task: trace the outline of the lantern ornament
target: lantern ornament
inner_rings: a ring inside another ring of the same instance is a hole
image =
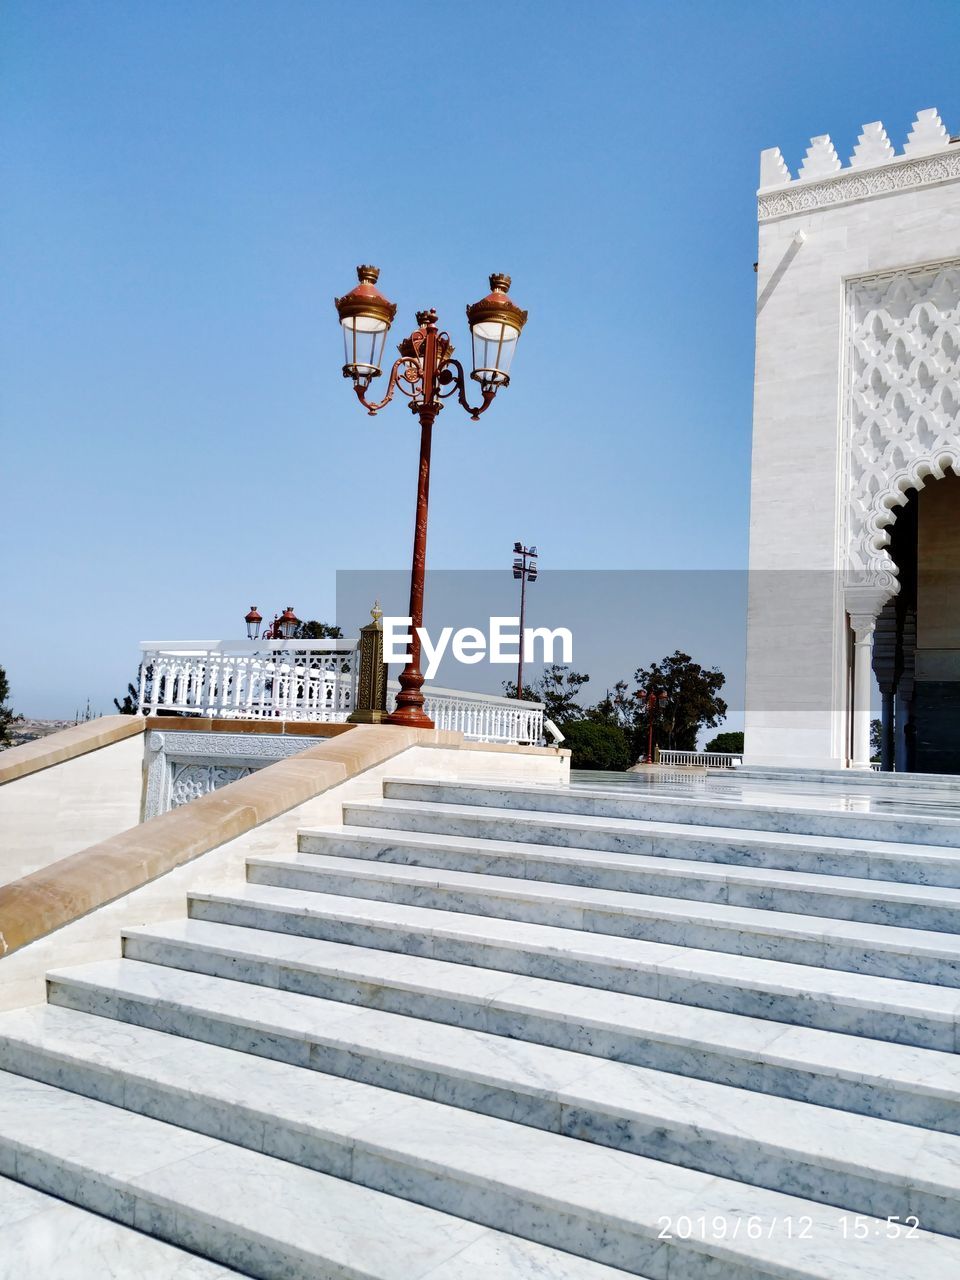
[[[252,605],[249,611],[245,617],[245,621],[248,639],[254,640],[259,639],[260,629],[263,619],[257,609],[257,605]]]
[[[379,268],[362,264],[357,269],[359,283],[352,291],[334,301],[343,331],[345,359],[343,374],[365,390],[373,378],[380,376],[385,341],[397,309],[375,286],[379,276]]]
[[[370,402],[365,396],[372,381],[380,375],[386,337],[398,309],[375,288],[380,270],[371,266],[357,267],[359,283],[351,292],[334,300],[344,336],[345,352],[344,376],[352,379],[357,398],[371,416],[377,414],[400,390],[421,425],[420,455],[410,592],[411,643],[408,663],[400,674],[396,710],[387,717],[387,722],[417,728],[433,728],[433,722],[425,715],[420,666],[429,482],[432,427],[445,402],[453,396],[475,422],[490,406],[499,388],[509,386],[511,364],[527,315],[507,297],[511,277],[497,273],[490,277],[491,293],[466,309],[473,340],[473,368],[470,377],[480,385],[481,403],[474,407],[468,401],[466,375],[447,332],[439,328],[437,312],[432,308],[416,312],[417,328],[400,342],[383,399]]]
[[[287,606],[275,626],[275,630],[279,632],[279,637],[283,639],[291,639],[295,638],[297,628],[301,625],[300,620],[295,613],[292,606]]]
[[[473,340],[473,370],[470,377],[478,382],[484,392],[509,385],[509,372],[519,337],[527,318],[527,312],[520,309],[507,295],[512,282],[510,275],[494,274],[489,277],[491,293],[478,302],[468,306],[466,312]]]

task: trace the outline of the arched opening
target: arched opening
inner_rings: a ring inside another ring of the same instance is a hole
[[[949,471],[940,479],[929,478],[921,489],[912,489],[890,528],[889,553],[897,568],[901,591],[889,601],[878,618],[873,649],[873,666],[882,696],[882,767],[906,771],[960,774],[960,476]]]

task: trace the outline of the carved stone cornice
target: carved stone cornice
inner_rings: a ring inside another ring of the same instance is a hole
[[[904,190],[929,186],[948,181],[960,179],[960,146],[955,145],[948,149],[925,157],[901,159],[872,169],[848,169],[828,178],[819,180],[799,179],[781,187],[762,190],[758,193],[758,221],[763,222],[791,215],[839,205]]]

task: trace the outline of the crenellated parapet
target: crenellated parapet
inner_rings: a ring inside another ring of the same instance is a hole
[[[960,178],[960,137],[952,138],[935,107],[919,111],[900,154],[896,152],[881,121],[864,125],[846,167],[842,163],[828,134],[813,137],[794,178],[779,148],[761,151],[757,217],[763,221]]]

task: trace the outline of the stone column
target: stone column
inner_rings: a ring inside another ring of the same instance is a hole
[[[876,616],[872,614],[854,614],[850,618],[855,637],[854,654],[852,748],[850,768],[870,770],[870,737],[873,634],[876,626]]]

